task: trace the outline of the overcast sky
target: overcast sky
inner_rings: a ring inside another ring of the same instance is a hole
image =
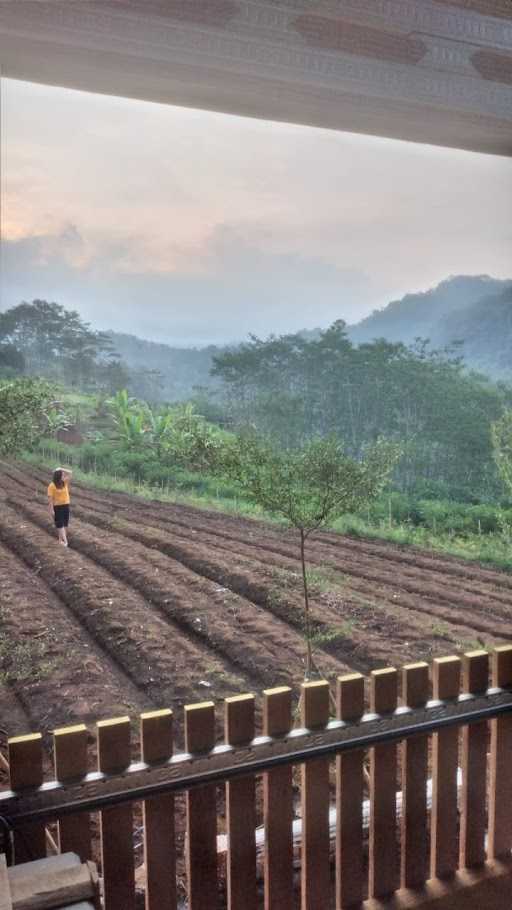
[[[181,345],[239,340],[251,332],[262,335],[327,325],[339,317],[351,323],[409,291],[426,289],[452,274],[485,274],[512,278],[512,160],[284,124],[279,124],[2,80],[2,267],[1,310],[39,296],[77,310],[97,328],[125,331]]]

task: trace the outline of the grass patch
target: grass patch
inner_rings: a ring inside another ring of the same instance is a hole
[[[354,625],[354,621],[347,620],[343,625],[320,631],[313,632],[310,638],[312,646],[320,647],[331,644],[335,644],[350,638]]]

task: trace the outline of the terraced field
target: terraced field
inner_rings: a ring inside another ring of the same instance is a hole
[[[79,484],[74,485],[69,550],[59,547],[46,508],[47,472],[27,466],[2,464],[0,468],[0,616],[1,726],[8,734],[100,718],[166,706],[179,710],[182,704],[289,683],[299,686],[305,668],[297,542],[294,533],[265,523],[113,493],[103,494]],[[367,673],[371,669],[511,640],[512,576],[410,548],[319,533],[309,545],[316,660],[320,672],[329,678],[354,669]]]

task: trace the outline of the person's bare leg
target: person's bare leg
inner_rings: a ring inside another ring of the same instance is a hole
[[[64,546],[67,546],[67,542],[66,537],[65,528],[59,528],[58,531],[58,539],[60,544]]]

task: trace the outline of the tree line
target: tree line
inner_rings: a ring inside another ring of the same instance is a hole
[[[277,439],[283,447],[300,447],[308,440],[333,434],[344,441],[348,454],[358,459],[366,446],[382,436],[399,443],[403,454],[393,473],[396,488],[440,497],[467,498],[495,495],[499,487],[491,437],[491,426],[512,404],[512,386],[466,370],[456,347],[434,351],[426,340],[418,339],[412,347],[382,340],[355,346],[348,337],[344,322],[338,320],[316,339],[308,339],[298,333],[263,340],[251,335],[248,342],[214,357],[213,373],[222,383],[226,405],[234,425],[250,422],[260,431]]]
[[[117,352],[110,334],[93,330],[76,312],[54,302],[37,299],[30,303],[24,302],[0,314],[0,376],[38,376],[61,383],[70,388],[88,392],[101,392],[112,394],[125,387],[134,395],[151,400],[157,399],[161,378],[159,372],[148,368],[130,369]]]

